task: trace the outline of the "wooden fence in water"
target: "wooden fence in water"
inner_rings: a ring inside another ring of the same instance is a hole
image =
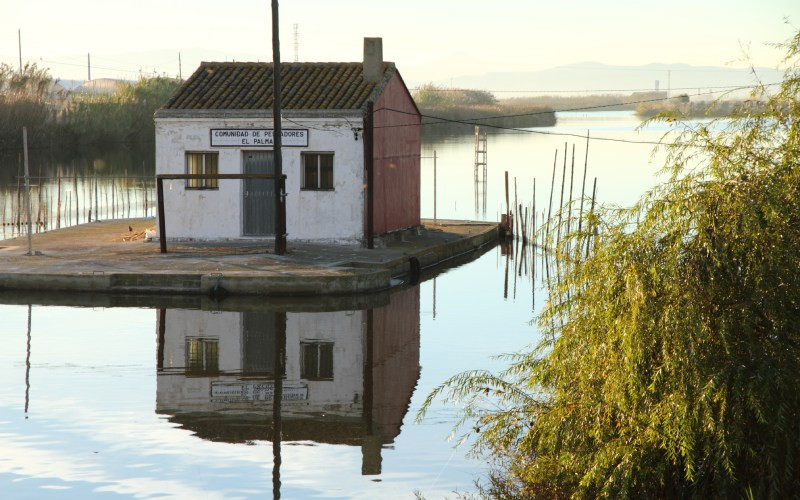
[[[155,176],[131,176],[126,174],[119,176],[83,176],[78,174],[52,177],[32,176],[30,180],[31,228],[34,233],[63,228],[94,221],[156,216]],[[18,176],[16,185],[8,185],[0,189],[0,239],[9,239],[27,234],[28,222],[26,212],[25,181]]]

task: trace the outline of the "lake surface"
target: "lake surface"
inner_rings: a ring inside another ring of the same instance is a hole
[[[419,285],[398,287],[390,293],[325,302],[314,300],[287,304],[268,299],[238,303],[167,299],[158,307],[129,307],[106,298],[83,299],[73,296],[0,296],[0,490],[3,498],[167,497],[178,498],[255,498],[279,494],[284,498],[413,498],[416,490],[427,498],[455,497],[454,491],[474,491],[473,481],[486,473],[483,461],[466,457],[467,449],[446,440],[458,418],[458,408],[437,403],[421,423],[413,421],[427,395],[447,378],[467,369],[501,370],[506,364],[494,356],[522,349],[538,340],[532,318],[545,297],[533,277],[535,258],[512,258],[513,249],[496,247],[450,269],[426,277]],[[487,211],[474,212],[474,136],[425,139],[423,157],[437,153],[437,216],[442,218],[494,220],[504,204],[503,171],[517,178],[519,203],[531,201],[533,177],[537,183],[537,208],[547,204],[556,147],[559,182],[565,141],[576,144],[576,180],[582,177],[586,139],[531,133],[489,135],[488,145]],[[588,179],[598,178],[598,199],[628,205],[654,183],[656,167],[647,164],[653,145],[592,141],[589,146]],[[633,133],[638,120],[629,113],[559,114],[559,126],[540,131],[564,133],[644,141],[658,140],[664,130],[655,127]],[[423,159],[422,216],[433,217],[432,158]],[[280,427],[282,438],[276,442],[275,427]]]

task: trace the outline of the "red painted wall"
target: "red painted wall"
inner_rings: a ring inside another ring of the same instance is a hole
[[[421,117],[400,75],[396,71],[374,105],[374,215],[374,230],[376,234],[417,226],[420,222],[420,181]]]

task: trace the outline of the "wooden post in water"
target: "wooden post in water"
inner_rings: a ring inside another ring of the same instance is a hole
[[[518,212],[514,222],[516,228],[515,235],[519,235],[520,231],[519,230],[520,221],[519,220],[519,214]],[[517,198],[517,184],[516,177],[514,178],[515,202],[515,208],[516,210],[518,205]]]
[[[533,239],[534,247],[536,243],[536,180],[534,176],[533,183],[533,195],[532,218],[532,232],[531,234]],[[535,260],[535,252],[532,253]],[[535,264],[534,267],[535,270]]]
[[[505,219],[504,227],[504,231],[508,231],[512,230],[511,221],[508,220],[511,213],[509,199],[509,190],[508,175],[508,171],[505,171],[505,191],[506,207],[506,211],[505,218],[501,217],[501,223]],[[507,233],[505,236],[508,237]]]
[[[75,223],[76,225],[80,223],[79,204],[78,182],[77,179],[77,170],[73,172],[74,191],[75,195]]]
[[[596,189],[596,184],[597,178],[595,177],[594,179],[592,199],[590,211],[590,215],[593,214],[594,207],[595,203]],[[591,238],[591,234],[587,237],[586,256],[588,259],[590,248]]]
[[[138,202],[138,191],[136,187],[136,186],[135,175],[131,182],[133,189],[132,187],[134,197],[133,201],[133,205],[134,215],[137,210]]]
[[[572,208],[572,203],[573,181],[574,177],[575,155],[575,144],[573,143],[572,153],[571,168],[571,172],[569,192],[568,205],[567,234],[569,234],[571,230]],[[569,244],[566,251],[569,252]]]
[[[130,218],[130,189],[128,173],[127,169],[125,169],[125,188],[127,200],[127,218]]]
[[[586,149],[584,171],[582,184],[581,195],[581,200],[579,212],[579,222],[578,231],[580,234],[582,227],[582,218],[583,208],[585,193],[585,185],[588,163],[589,134],[589,132],[587,129]]]
[[[27,226],[27,232],[28,250],[27,255],[33,255],[32,242],[31,212],[30,199],[30,179],[29,172],[28,153],[27,132],[27,128],[23,126],[23,141],[24,163],[25,183]]]
[[[438,224],[437,213],[437,153],[434,149],[433,156],[433,169],[434,173],[433,186],[434,213],[434,224]]]
[[[38,174],[38,181],[37,206],[36,229],[37,234],[43,225],[42,214],[42,178],[41,165]]]
[[[56,216],[56,229],[60,229],[61,225],[61,174],[60,169],[57,174],[57,193]]]
[[[149,198],[148,194],[146,170],[145,162],[143,160],[142,165],[142,171],[143,175],[142,179],[143,191],[144,216],[144,217],[148,217],[148,204]]]
[[[86,192],[88,201],[87,210],[88,208],[87,219],[87,223],[91,222],[92,210],[92,206],[91,183],[91,177],[86,177],[84,179],[84,184],[83,188]],[[89,179],[89,184],[87,188],[86,181],[87,178]]]
[[[560,242],[561,232],[562,217],[563,207],[564,191],[565,183],[565,175],[567,159],[567,144],[565,141],[565,149],[563,166],[562,171],[562,179],[561,194],[559,204],[559,212],[557,232],[556,243],[557,248]]]
[[[549,227],[551,216],[552,206],[554,187],[554,181],[556,172],[557,156],[558,150],[555,151],[553,169],[551,180],[551,189],[549,202],[546,221],[545,235],[544,236],[549,238]]]
[[[97,174],[95,171],[94,178],[94,189],[95,211],[95,221],[98,221],[100,216],[98,190],[98,181]]]

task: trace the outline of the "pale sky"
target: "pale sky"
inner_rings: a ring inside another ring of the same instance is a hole
[[[637,0],[564,0],[552,2],[509,0],[480,1],[468,0],[409,0],[394,3],[363,0],[285,0],[280,3],[282,61],[294,61],[293,24],[299,25],[299,61],[361,61],[364,36],[383,36],[384,60],[395,61],[407,81],[425,81],[497,71],[525,71],[587,61],[621,65],[640,65],[654,62],[722,66],[741,59],[745,46],[755,66],[778,66],[782,53],[766,44],[786,40],[800,27],[800,0],[675,0],[656,2]],[[178,55],[180,51],[184,78],[203,60],[271,60],[271,24],[269,0],[125,0],[29,0],[22,2],[4,0],[0,20],[0,62],[18,66],[18,30],[21,30],[23,62],[35,61],[51,70],[52,76],[63,79],[87,79],[87,53],[91,53],[92,78],[136,78],[139,72],[178,75]]]

